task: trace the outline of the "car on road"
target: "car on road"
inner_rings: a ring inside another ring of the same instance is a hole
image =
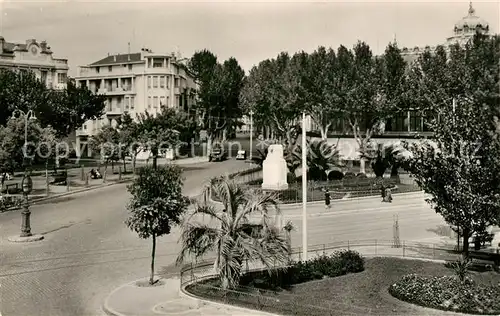
[[[221,147],[214,147],[209,155],[209,161],[223,161],[227,159],[227,152]]]
[[[246,160],[246,151],[244,150],[240,150],[237,152],[236,159],[237,160]]]

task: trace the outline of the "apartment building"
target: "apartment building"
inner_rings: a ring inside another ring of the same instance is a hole
[[[44,41],[39,43],[34,39],[27,40],[23,43],[7,42],[4,38],[0,36],[0,69],[8,69],[16,71],[30,71],[34,73],[39,80],[46,84],[49,89],[65,89],[67,82],[67,74],[69,69],[67,59],[54,58],[53,53],[49,45]]]
[[[92,92],[106,96],[106,104],[104,116],[94,121],[87,121],[81,128],[76,131],[76,146],[77,154],[86,155],[80,150],[86,145],[89,138],[97,133],[104,125],[116,123],[116,119],[127,111],[133,118],[139,113],[147,112],[153,114],[158,113],[162,107],[174,108],[187,111],[194,102],[193,92],[196,86],[193,80],[188,74],[186,68],[186,59],[181,58],[179,54],[157,54],[148,49],[142,49],[141,52],[114,55],[110,55],[89,65],[79,67],[79,75],[75,78],[78,85],[88,87]]]

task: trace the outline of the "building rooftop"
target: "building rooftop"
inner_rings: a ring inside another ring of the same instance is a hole
[[[111,55],[89,65],[92,66],[106,65],[115,64],[120,64],[132,62],[138,62],[142,60],[141,55],[141,53],[133,53],[129,54],[125,54]]]
[[[25,43],[14,43],[5,41],[5,40],[1,35],[0,38],[0,54],[4,54],[13,55],[15,51],[28,51],[29,47],[33,45],[40,47],[41,53],[52,54],[52,52],[46,41],[43,41],[39,43],[34,39],[29,39],[28,41],[27,39]]]

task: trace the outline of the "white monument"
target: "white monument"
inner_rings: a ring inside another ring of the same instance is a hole
[[[283,190],[288,189],[287,176],[288,170],[286,162],[283,156],[283,145],[270,145],[268,149],[268,153],[266,158],[263,164],[263,178],[262,189],[267,190]]]

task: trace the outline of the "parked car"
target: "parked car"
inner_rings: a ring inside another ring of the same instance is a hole
[[[220,147],[216,147],[218,148],[213,148],[209,156],[209,161],[222,161],[227,159],[227,155],[226,151],[222,148]]]
[[[246,160],[246,151],[244,150],[240,150],[237,152],[236,159],[237,160]]]

